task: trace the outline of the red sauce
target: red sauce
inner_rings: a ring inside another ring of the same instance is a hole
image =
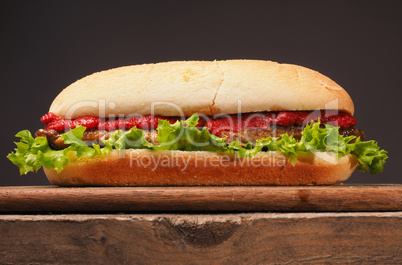
[[[356,125],[356,119],[352,116],[346,113],[333,111],[317,111],[313,112],[303,111],[284,111],[280,112],[244,113],[240,115],[235,114],[218,116],[201,116],[197,127],[206,127],[212,133],[219,136],[222,131],[228,130],[238,132],[243,129],[266,129],[270,126],[276,125],[281,126],[302,126],[308,123],[312,120],[316,121],[320,119],[322,123],[326,123],[346,129]],[[50,112],[41,117],[41,121],[45,123],[45,129],[52,129],[61,132],[74,128],[78,125],[84,126],[89,130],[96,129],[110,131],[119,129],[123,130],[127,130],[135,126],[140,129],[156,129],[159,119],[163,119],[173,123],[181,119],[178,117],[144,116],[115,119],[99,119],[98,117],[88,116],[82,117],[72,120],[61,118]]]

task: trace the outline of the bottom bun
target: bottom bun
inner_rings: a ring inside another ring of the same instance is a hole
[[[313,153],[307,152],[298,153],[298,159],[294,167],[288,159],[276,152],[260,152],[253,158],[235,158],[224,154],[209,152],[170,151],[156,151],[140,149],[136,150],[131,149],[120,151],[116,150],[106,156],[101,158],[82,160],[71,163],[58,173],[53,169],[44,169],[47,178],[53,184],[61,186],[202,186],[233,185],[329,185],[342,182],[349,178],[358,164],[356,157],[352,155],[344,156],[337,161],[334,155],[330,153],[320,152]]]

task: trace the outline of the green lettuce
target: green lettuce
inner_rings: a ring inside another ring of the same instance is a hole
[[[226,148],[225,139],[211,134],[205,127],[201,130],[196,128],[199,118],[197,114],[195,114],[184,121],[178,121],[172,124],[165,120],[159,120],[158,127],[157,126],[158,135],[157,139],[160,144],[159,146],[154,146],[153,150],[171,150],[194,151],[226,152]]]
[[[300,141],[296,141],[293,135],[284,134],[279,137],[269,137],[258,140],[254,143],[241,144],[238,139],[230,143],[226,143],[224,138],[213,135],[205,128],[200,129],[196,128],[199,118],[196,113],[184,121],[178,121],[172,124],[164,120],[159,120],[157,129],[158,133],[157,139],[160,144],[154,144],[146,140],[144,131],[135,127],[127,131],[117,130],[111,133],[108,140],[103,140],[103,146],[94,144],[90,147],[81,139],[86,128],[80,125],[60,136],[68,147],[62,150],[52,150],[46,138],[42,137],[33,138],[30,132],[26,130],[20,132],[15,136],[21,139],[16,144],[17,148],[7,156],[13,163],[19,167],[21,175],[32,171],[36,172],[40,167],[53,168],[59,172],[72,161],[84,158],[101,157],[108,154],[114,150],[131,149],[169,150],[196,151],[206,151],[226,153],[242,158],[251,158],[260,152],[277,151],[289,158],[290,162],[294,165],[300,152],[330,152],[335,154],[338,159],[349,154],[355,155],[359,162],[359,170],[368,171],[372,174],[382,173],[387,156],[387,152],[380,149],[375,141],[362,141],[354,136],[344,137],[339,134],[339,128],[326,124],[322,126],[320,122],[312,122],[304,128]]]
[[[11,153],[6,157],[19,167],[21,174],[26,174],[31,171],[35,172],[43,166],[49,169],[54,168],[58,173],[62,171],[64,167],[69,164],[70,160],[76,160],[85,157],[91,158],[97,156],[103,156],[109,153],[113,149],[102,148],[98,145],[93,144],[93,147],[89,147],[82,140],[83,133],[85,132],[85,127],[77,126],[77,128],[71,130],[61,136],[65,144],[71,145],[63,150],[55,150],[51,149],[46,138],[47,137],[39,137],[33,138],[31,134],[28,130],[24,130],[17,133],[16,137],[20,138],[20,142],[16,143],[17,147],[14,152]]]

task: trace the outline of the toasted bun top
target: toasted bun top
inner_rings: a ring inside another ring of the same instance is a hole
[[[352,100],[345,90],[329,78],[313,70],[300,66],[288,64],[281,64],[269,61],[249,60],[228,60],[226,61],[183,61],[127,66],[113,69],[92,74],[77,81],[66,88],[56,97],[51,106],[49,111],[63,118],[76,118],[89,115],[102,117],[139,115],[188,116],[197,113],[206,115],[229,114],[237,113],[287,110],[292,111],[300,110],[337,109],[353,115],[354,107]]]

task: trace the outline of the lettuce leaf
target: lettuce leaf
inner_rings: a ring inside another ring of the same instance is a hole
[[[276,142],[277,138],[275,137],[267,137],[256,141],[255,145],[253,147],[252,143],[248,143],[244,145],[243,146],[237,138],[235,141],[231,142],[227,145],[227,153],[231,154],[231,155],[235,154],[237,157],[244,158],[250,158],[254,157],[258,152],[277,151]]]
[[[194,151],[200,151],[223,152],[227,150],[224,138],[221,138],[211,134],[205,127],[201,130],[195,127],[198,123],[199,117],[196,113],[190,117],[184,121],[178,121],[172,124],[165,120],[159,120],[158,127],[157,126],[158,135],[157,139],[160,144],[161,145],[152,147],[155,150],[171,150]]]
[[[359,171],[370,171],[371,176],[372,175],[383,172],[385,162],[388,157],[387,155],[387,151],[380,149],[374,140],[368,141],[361,141],[360,137],[356,138],[355,136],[344,137],[339,134],[339,127],[332,126],[327,124],[322,128],[321,123],[318,121],[306,126],[302,133],[302,137],[299,143],[300,147],[297,151],[311,151],[330,152],[334,153],[338,159],[346,155],[351,154],[355,155],[359,162]],[[354,139],[355,143],[349,143]]]
[[[118,130],[112,133],[111,134],[109,138],[106,142],[112,147],[119,150],[124,149],[151,149],[155,146],[154,145],[146,140],[144,131],[135,127],[134,127],[127,131],[122,131]]]
[[[18,166],[20,170],[20,174],[25,174],[31,171],[35,171],[35,172],[43,166],[47,168],[55,168],[59,173],[63,168],[64,166],[68,164],[69,158],[65,156],[64,152],[61,150],[57,151],[51,149],[45,137],[38,137],[34,139],[29,131],[25,130],[17,133],[16,137],[20,137],[20,142],[16,143],[17,147],[15,150],[15,153],[12,153],[7,156],[14,164]]]
[[[290,136],[286,134],[281,134],[281,139],[277,141],[276,145],[278,150],[284,155],[289,158],[290,161],[292,165],[295,165],[297,158],[298,154],[296,153],[300,151],[299,144],[293,137],[293,135]]]
[[[68,165],[71,159],[75,160],[85,157],[91,158],[97,156],[103,156],[110,153],[111,149],[100,148],[99,145],[92,145],[98,148],[89,147],[81,140],[86,127],[78,126],[77,127],[64,134],[60,135],[66,144],[70,144],[70,146],[62,150],[55,150],[51,149],[46,138],[44,137],[39,137],[33,138],[30,132],[26,130],[24,130],[16,134],[16,137],[20,138],[20,142],[16,143],[17,147],[14,152],[10,153],[7,158],[20,168],[20,174],[26,174],[31,171],[36,172],[43,166],[49,169],[54,168],[58,173],[63,170],[64,166]]]
[[[53,168],[58,172],[71,162],[84,158],[101,157],[107,155],[115,149],[119,150],[127,149],[176,150],[189,151],[201,151],[222,152],[242,158],[253,158],[258,152],[277,151],[289,158],[290,162],[294,165],[300,152],[333,152],[338,159],[349,154],[355,155],[359,162],[359,170],[368,171],[372,174],[382,173],[387,156],[387,152],[380,149],[375,141],[362,141],[354,136],[344,137],[339,134],[339,128],[327,124],[323,125],[319,122],[312,122],[304,128],[299,142],[292,135],[282,134],[280,138],[272,137],[263,138],[255,143],[241,144],[238,139],[230,143],[225,143],[225,139],[211,134],[206,128],[197,129],[199,116],[195,114],[184,121],[178,121],[173,124],[160,119],[157,127],[159,144],[154,144],[146,140],[144,131],[135,127],[127,131],[117,130],[111,133],[108,140],[103,140],[104,147],[94,144],[90,147],[81,139],[86,127],[79,126],[59,136],[70,146],[63,150],[52,150],[45,137],[33,138],[30,132],[26,130],[20,132],[15,136],[21,139],[16,144],[17,148],[7,156],[12,162],[20,168],[20,174],[26,174],[31,171],[37,171],[40,167]]]
[[[323,129],[319,121],[317,122],[312,122],[311,124],[307,124],[302,133],[302,137],[299,144],[300,148],[299,151],[313,151],[315,150],[324,152],[332,152],[336,154],[338,159],[339,158],[346,155],[350,153],[348,149],[348,143],[357,137],[353,136],[345,137],[339,134],[339,129],[340,128],[326,124]]]
[[[359,162],[359,170],[364,171],[370,171],[371,175],[377,174],[383,172],[384,165],[387,158],[387,151],[383,150],[379,148],[377,143],[373,140],[369,141],[362,141],[358,138],[355,143],[348,146],[350,153],[356,155]]]

